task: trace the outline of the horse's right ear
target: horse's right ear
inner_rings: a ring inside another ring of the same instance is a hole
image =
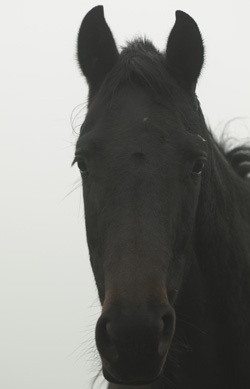
[[[89,11],[83,20],[79,30],[77,46],[77,55],[79,64],[82,71],[88,82],[90,90],[92,94],[98,90],[108,72],[110,71],[116,62],[119,55],[113,36],[105,20],[102,6],[98,6]]]

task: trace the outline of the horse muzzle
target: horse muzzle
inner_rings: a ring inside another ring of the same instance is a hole
[[[120,384],[141,385],[155,381],[161,374],[164,366],[175,328],[175,314],[174,310],[169,304],[157,306],[148,307],[144,309],[140,306],[130,306],[125,309],[114,304],[110,306],[108,310],[104,311],[97,322],[96,331],[96,342],[98,350],[102,360],[103,372],[105,378],[111,382]]]

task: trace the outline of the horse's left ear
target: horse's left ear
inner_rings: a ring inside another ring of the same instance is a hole
[[[168,69],[171,75],[189,92],[194,92],[198,78],[200,74],[204,60],[204,48],[202,38],[198,27],[195,21],[187,14],[181,11],[176,11],[176,22],[169,36],[167,45],[166,56]]]

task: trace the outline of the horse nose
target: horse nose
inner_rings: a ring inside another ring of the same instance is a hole
[[[135,312],[123,312],[115,307],[110,309],[102,314],[97,323],[96,330],[96,342],[98,350],[102,359],[104,377],[112,382],[121,383],[130,383],[132,384],[150,382],[156,379],[160,374],[166,358],[174,332],[175,326],[175,313],[172,306],[168,305],[158,311],[160,312],[150,311],[141,312],[140,308]]]

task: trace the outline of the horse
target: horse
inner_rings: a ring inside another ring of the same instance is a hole
[[[184,11],[176,11],[176,19],[167,41],[166,51],[161,54],[147,38],[136,38],[119,52],[111,31],[105,20],[103,6],[98,6],[89,11],[83,20],[78,34],[77,55],[80,68],[89,85],[88,110],[77,141],[74,162],[78,165],[82,180],[87,240],[91,262],[102,310],[96,325],[95,338],[102,365],[103,376],[109,381],[109,389],[132,387],[174,389],[246,389],[250,384],[250,150],[246,145],[229,150],[216,140],[207,126],[196,93],[196,85],[204,63],[204,47],[202,37],[196,22]]]

